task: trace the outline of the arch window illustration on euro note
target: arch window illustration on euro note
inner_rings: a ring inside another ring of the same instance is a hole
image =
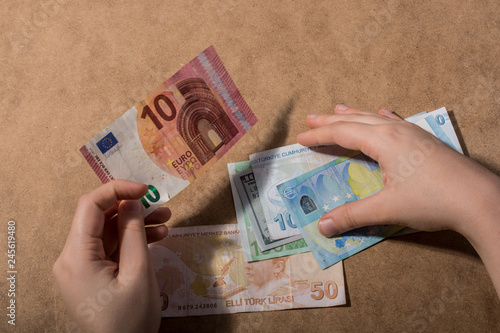
[[[186,101],[182,107],[177,120],[177,128],[182,137],[199,161],[203,165],[215,156],[215,153],[225,145],[230,142],[233,137],[238,134],[238,130],[229,117],[220,103],[204,80],[199,78],[191,78],[180,81],[175,85]]]
[[[300,201],[300,205],[305,215],[309,215],[308,214],[317,210],[317,207],[312,198],[307,195],[305,195],[301,197]]]

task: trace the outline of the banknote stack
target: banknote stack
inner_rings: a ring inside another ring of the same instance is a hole
[[[372,195],[383,187],[382,173],[378,163],[359,152],[347,151],[340,147],[306,147],[296,144],[250,155],[249,161],[228,164],[238,224],[242,237],[242,244],[246,260],[250,262],[308,252],[313,254],[319,266],[324,269],[390,236],[413,232],[398,226],[375,226],[360,228],[329,239],[325,238],[319,233],[317,225],[322,215],[340,205]],[[423,112],[406,119],[431,133],[456,150],[463,153],[449,116],[444,107],[429,113]]]
[[[250,161],[228,164],[238,224],[213,225],[170,229],[167,238],[150,246],[162,303],[162,316],[169,317],[335,306],[346,303],[344,274],[342,260],[400,231],[399,227],[381,226],[359,229],[331,239],[323,238],[317,231],[318,220],[326,212],[342,204],[368,196],[380,190],[383,185],[379,165],[364,155],[337,147],[307,147],[292,145],[250,155]],[[226,153],[258,120],[239,92],[213,47],[209,47],[82,147],[80,151],[103,183],[116,179],[126,179],[147,184],[150,191],[141,199],[147,216],[184,189]],[[446,110],[442,108],[433,112],[418,114],[409,119],[459,151],[460,147]]]

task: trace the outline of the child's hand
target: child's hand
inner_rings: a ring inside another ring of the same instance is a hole
[[[106,184],[81,197],[77,207],[69,235],[63,251],[53,267],[53,272],[70,315],[82,331],[101,332],[135,332],[158,331],[161,319],[161,309],[159,292],[147,243],[164,238],[169,230],[164,226],[145,229],[143,206],[139,199],[147,193],[147,186],[129,181],[117,180]],[[159,224],[165,222],[170,216],[170,209],[160,208],[148,217],[146,224]]]
[[[358,227],[381,224],[399,224],[422,230],[452,229],[464,235],[472,244],[483,260],[500,296],[500,178],[471,159],[460,154],[430,134],[415,125],[403,120],[386,109],[382,109],[376,114],[357,110],[338,104],[333,115],[308,116],[307,123],[312,129],[299,135],[297,139],[299,143],[306,146],[335,144],[353,150],[359,150],[379,162],[383,174],[384,188],[372,196],[337,207],[324,215],[318,224],[321,234],[330,237]]]

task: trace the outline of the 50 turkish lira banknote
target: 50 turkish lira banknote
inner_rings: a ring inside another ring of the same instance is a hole
[[[149,246],[163,303],[162,317],[172,317],[275,310],[315,307],[325,307],[345,304],[345,287],[342,262],[325,270],[320,269],[311,253],[305,253],[292,256],[277,258],[247,264],[244,258],[240,241],[240,231],[236,224],[227,224],[181,228],[170,228],[168,236],[163,240]]]

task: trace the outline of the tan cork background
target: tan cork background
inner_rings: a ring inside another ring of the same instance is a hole
[[[0,9],[0,107],[1,117],[0,148],[0,305],[0,331],[36,332],[66,332],[69,319],[50,271],[65,241],[78,197],[101,184],[77,150],[135,103],[210,45],[214,46],[239,89],[260,122],[204,176],[170,202],[174,216],[168,226],[236,223],[226,166],[228,162],[244,160],[254,152],[294,143],[296,135],[306,129],[305,116],[311,113],[330,113],[338,102],[373,112],[386,106],[404,117],[444,106],[451,110],[468,155],[500,175],[499,111],[500,107],[500,3],[496,1],[449,0],[433,1],[372,0],[306,1],[220,0],[136,1],[4,0]],[[163,319],[161,331],[191,332],[497,332],[500,325],[500,303],[485,269],[475,251],[462,236],[452,232],[418,233],[385,241],[344,261],[349,304],[343,307],[170,319]],[[10,219],[16,220],[17,259],[16,301],[16,328],[7,324],[7,224]]]

